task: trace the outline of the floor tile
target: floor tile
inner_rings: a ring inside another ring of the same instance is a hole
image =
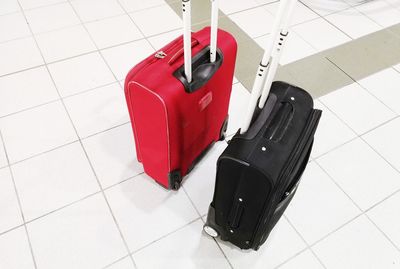
[[[155,51],[146,40],[140,40],[127,44],[103,50],[102,53],[107,61],[118,80],[126,79],[125,77],[129,71],[133,67],[142,60],[147,57]]]
[[[239,12],[245,10],[256,7],[260,5],[261,4],[254,0],[241,1],[243,0],[220,0],[219,3],[221,11],[225,13],[227,15],[235,12]]]
[[[136,40],[143,38],[143,36],[140,32],[138,28],[132,22],[128,15],[124,15],[122,16],[105,19],[100,21],[89,23],[86,26],[89,32],[97,46],[100,49]]]
[[[344,10],[350,7],[350,5],[344,1],[339,0],[335,1],[328,1],[308,0],[303,0],[302,2],[307,6],[320,15],[323,16]]]
[[[182,28],[182,21],[178,15],[167,5],[159,6],[132,13],[130,15],[135,23],[143,33],[146,36],[151,36],[162,33],[172,30]],[[164,22],[161,24],[151,23],[154,18],[158,18]]]
[[[304,5],[303,3],[299,2],[298,2],[295,9],[293,16],[292,16],[290,25],[294,25],[318,18],[319,18],[319,15],[314,12],[309,8]],[[277,13],[279,5],[279,2],[275,2],[275,3],[268,5],[264,7],[275,17]]]
[[[0,233],[4,232],[13,228],[19,225],[23,224],[23,221],[20,210],[17,197],[9,168],[8,167],[0,169],[0,213],[1,217],[0,228]],[[1,236],[0,239],[1,242]],[[0,263],[1,266],[1,260]]]
[[[2,142],[0,138],[0,168],[2,168],[6,166],[7,166],[8,163],[6,155],[4,148],[3,142]]]
[[[280,64],[285,65],[290,63],[301,59],[316,53],[316,50],[312,46],[302,39],[299,35],[294,32],[291,32],[288,37],[286,43],[285,47],[283,50],[282,55],[280,60]],[[263,48],[265,48],[267,43],[270,39],[270,35],[266,35],[255,39],[256,42]]]
[[[320,19],[313,20],[293,27],[292,29],[300,36],[309,43],[315,48],[320,51],[328,49],[342,44],[351,40],[350,38],[345,35],[333,26],[324,20],[325,19],[320,18]]]
[[[238,84],[233,85],[228,113],[229,115],[229,120],[227,132],[227,135],[231,135],[236,133],[241,126],[244,117],[244,113],[247,109],[248,103],[250,99],[250,93],[245,89],[241,83],[236,83]]]
[[[358,134],[362,134],[389,120],[395,116],[394,112],[393,112],[373,96],[366,91],[357,84],[353,83],[340,89],[330,93],[318,99],[331,110]],[[353,101],[357,99],[357,103]]]
[[[273,15],[272,15],[263,7],[259,7],[257,8],[251,9],[230,15],[229,14],[229,18],[251,37],[253,38],[261,36],[267,34],[271,32],[274,19]],[[260,27],[260,18],[262,18],[263,23],[264,27]]]
[[[83,140],[83,143],[90,160],[101,183],[103,188],[105,188],[139,174],[143,172],[143,167],[137,160],[131,124],[127,124]]]
[[[274,268],[288,259],[301,251],[306,247],[304,243],[290,225],[285,218],[282,218],[271,233],[265,244],[257,251],[242,251],[238,248],[226,242],[221,242],[220,244],[224,252],[234,268],[241,269],[249,268],[249,264],[253,269],[264,268]]]
[[[351,223],[319,243],[312,248],[327,268],[338,269],[369,268],[398,268],[400,263],[400,256],[398,252],[376,228],[365,216],[362,216]]]
[[[0,3],[0,15],[2,15],[15,12],[20,11],[20,7],[18,3],[18,0],[2,0]]]
[[[387,27],[400,23],[400,10],[397,9],[384,1],[371,1],[373,2],[368,2],[356,7],[355,8],[382,26]]]
[[[279,267],[277,268],[282,269],[296,269],[300,268],[315,269],[322,269],[324,268],[320,263],[316,257],[314,256],[310,250],[306,250],[286,263]]]
[[[131,250],[134,251],[139,249],[169,233],[187,224],[198,217],[196,212],[186,195],[184,191],[172,192],[164,189],[147,176],[143,174],[118,185],[106,191],[106,195],[119,225],[126,240]]]
[[[82,54],[96,50],[95,46],[91,40],[90,37],[82,26],[75,26],[73,27],[67,28],[57,31],[50,32],[37,35],[37,41],[45,59],[47,63],[64,59]],[[71,44],[75,44],[72,47]]]
[[[310,245],[325,236],[361,213],[360,211],[353,203],[334,183],[324,172],[318,165],[313,162],[308,165],[300,183],[298,191],[285,213],[290,221],[297,230]]]
[[[382,28],[375,22],[355,9],[351,8],[346,10],[324,17],[327,18],[326,19],[350,36],[354,39],[358,38],[377,31]]]
[[[76,134],[61,102],[55,102],[3,118],[0,121],[0,127],[8,154],[11,163],[25,159],[32,156],[71,142],[77,139]]]
[[[400,1],[398,0],[385,0],[385,2],[389,3],[391,6],[399,10],[400,10]]]
[[[400,153],[398,149],[400,148],[400,141],[398,138],[400,131],[400,118],[396,118],[396,119],[382,126],[363,136],[367,143],[373,147],[376,150],[389,162],[397,169],[400,171]]]
[[[372,149],[364,142],[360,139],[357,139],[317,159],[318,162],[323,168],[341,187],[363,211],[376,204],[400,188],[400,174],[396,171]],[[379,184],[376,183],[379,178]]]
[[[65,27],[79,24],[80,22],[73,9],[69,3],[60,3],[62,4],[52,5],[48,6],[25,11],[25,16],[34,34],[54,30]]]
[[[111,266],[105,268],[108,269],[135,269],[135,268],[132,261],[130,257],[127,257],[122,260],[117,262],[117,263],[111,265]]]
[[[165,4],[165,1],[163,0],[148,0],[144,1],[140,0],[119,0],[119,1],[122,6],[127,12],[131,12],[145,9]]]
[[[29,28],[24,16],[21,12],[17,12],[19,13],[13,13],[8,15],[0,16],[0,42],[2,42],[19,38],[26,37],[31,35]],[[12,27],[9,26],[12,25]]]
[[[87,159],[81,147],[80,143],[75,143],[11,166],[19,195],[24,215],[27,221],[34,219],[94,193],[100,189]]]
[[[0,76],[22,70],[37,66],[43,64],[43,60],[33,38],[29,37],[29,38],[20,39],[6,42],[0,44],[0,59],[2,59],[2,62],[8,64],[0,64]]]
[[[212,200],[214,191],[216,172],[216,163],[218,158],[228,145],[224,140],[223,142],[217,142],[210,150],[201,161],[196,166],[185,180],[184,187],[189,196],[191,200],[194,204],[201,215],[207,214],[209,206]]]
[[[33,261],[26,234],[24,226],[15,230],[9,232],[0,236],[0,267],[10,269],[34,269],[35,267]]]
[[[66,0],[18,0],[20,3],[23,9],[27,10],[30,9],[46,6],[55,4],[63,2],[66,2]]]
[[[0,78],[0,91],[1,95],[0,102],[0,117],[48,102],[59,99],[57,91],[45,67],[41,67],[32,69],[22,72]]]
[[[124,12],[117,0],[72,0],[71,3],[81,20],[85,22],[97,20],[121,14],[125,13]]]
[[[141,268],[177,268],[187,269],[190,268],[230,268],[229,264],[216,244],[214,240],[202,233],[203,222],[200,220],[197,221],[141,250],[133,255],[138,267]],[[183,246],[177,251],[172,246]]]
[[[253,0],[256,1],[258,3],[263,5],[268,4],[275,2],[274,0]]]
[[[392,241],[400,249],[400,231],[398,228],[400,225],[400,193],[397,193],[371,210],[367,213],[370,218]]]
[[[128,254],[105,201],[101,194],[97,194],[80,202],[32,222],[27,225],[36,261],[38,268],[57,268],[61,269],[66,268],[101,268]]]
[[[180,36],[182,36],[182,30],[181,29],[172,31],[162,34],[148,38],[148,40],[153,47],[157,50],[161,49],[162,48]]]
[[[53,78],[62,97],[64,97],[82,92],[82,91],[91,89],[109,84],[115,81],[115,79],[112,73],[98,52],[84,55],[48,65],[48,67]]]
[[[400,73],[395,71],[391,68],[389,68],[374,74],[366,78],[360,80],[358,83],[397,113],[400,114],[400,104],[398,100],[400,99],[400,93],[399,89],[400,81]]]
[[[315,158],[335,148],[356,137],[357,135],[338,118],[325,106],[319,101],[314,101],[314,107],[318,109],[322,110],[322,116],[319,123],[314,139],[314,143],[312,152],[311,156]]]
[[[97,133],[124,123],[129,122],[129,117],[124,96],[124,92],[121,89],[119,83],[114,83],[114,84],[106,86],[71,97],[64,99],[65,104],[80,137],[83,138],[93,134]]]

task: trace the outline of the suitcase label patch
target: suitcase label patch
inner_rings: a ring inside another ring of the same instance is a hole
[[[211,91],[207,93],[199,102],[200,111],[203,111],[212,101],[212,93]]]

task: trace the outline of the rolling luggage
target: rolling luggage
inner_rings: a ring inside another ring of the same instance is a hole
[[[314,136],[322,111],[313,109],[313,99],[308,93],[300,88],[284,82],[272,82],[276,72],[283,46],[288,34],[288,24],[297,0],[281,0],[271,40],[258,69],[245,121],[226,149],[218,159],[215,188],[213,200],[210,205],[204,231],[214,237],[220,236],[222,240],[230,242],[242,249],[252,249],[257,250],[266,240],[269,234],[282,215],[296,192],[300,179],[309,159],[312,147]]]
[[[176,39],[154,54],[145,59],[131,70],[125,79],[125,93],[135,139],[137,158],[143,164],[145,172],[163,187],[176,190],[180,187],[182,179],[191,169],[196,162],[213,143],[223,138],[227,127],[228,117],[228,110],[236,58],[237,45],[233,36],[226,32],[217,28],[218,20],[218,5],[217,0],[212,2],[212,13],[211,28],[207,27],[195,33],[191,34],[191,0],[183,0],[182,5],[184,28],[184,36]]]

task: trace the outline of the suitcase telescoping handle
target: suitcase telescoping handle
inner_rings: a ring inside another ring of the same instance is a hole
[[[183,28],[184,50],[184,70],[186,79],[190,84],[192,81],[192,63],[191,40],[191,0],[182,0],[183,22],[184,26]],[[217,49],[217,43],[218,21],[218,10],[219,12],[218,3],[219,0],[210,0],[212,5],[211,18],[211,27],[210,50],[210,60],[212,63],[216,61]]]
[[[297,0],[281,0],[273,26],[271,37],[268,41],[262,60],[258,68],[247,111],[240,130],[241,135],[249,129],[257,103],[261,110],[264,106],[268,97],[272,83],[279,65],[279,63],[283,48],[289,34],[289,27],[290,21],[297,3]]]

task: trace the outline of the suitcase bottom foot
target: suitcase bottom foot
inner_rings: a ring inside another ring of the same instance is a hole
[[[218,237],[219,235],[218,231],[211,227],[212,226],[204,225],[203,229],[205,233],[214,238]]]
[[[173,190],[179,190],[179,189],[181,186],[182,180],[182,176],[180,170],[174,170],[168,174],[169,188]]]
[[[213,206],[211,204],[209,207],[206,223],[203,227],[204,232],[208,235],[214,238],[221,236],[221,239],[224,240],[223,236],[221,234],[220,229],[216,223],[215,220],[215,210]]]

